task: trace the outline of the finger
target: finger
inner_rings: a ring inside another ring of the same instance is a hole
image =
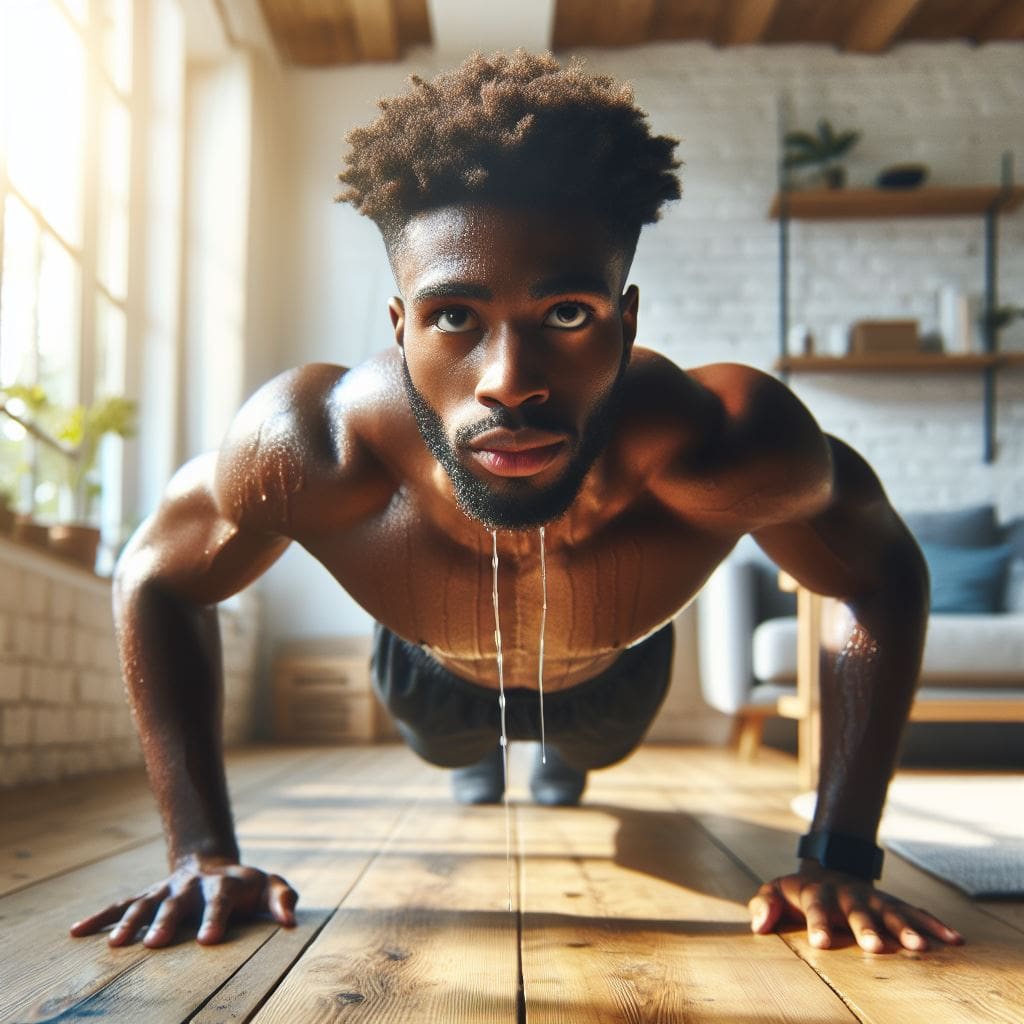
[[[929,935],[945,943],[953,945],[960,945],[965,941],[963,935],[926,911],[913,907],[906,907],[906,913],[911,925],[919,933]]]
[[[758,934],[763,934],[773,931],[778,924],[785,910],[786,903],[777,887],[771,883],[764,883],[748,904],[752,931]]]
[[[187,914],[189,910],[188,901],[179,896],[172,896],[162,902],[143,939],[143,944],[151,949],[166,946],[172,942],[179,924]]]
[[[809,885],[800,892],[800,905],[806,920],[808,941],[813,947],[825,949],[832,945],[832,928],[830,922],[833,916],[834,899],[828,885]]]
[[[111,905],[97,913],[73,923],[70,927],[70,933],[74,938],[93,934],[110,924],[118,920],[122,915],[127,907],[131,905],[133,899],[127,899]]]
[[[859,904],[846,911],[847,923],[858,945],[867,952],[878,953],[884,950],[885,944],[879,930],[879,926],[875,917],[867,907]],[[895,935],[899,934],[898,928],[895,932],[886,921],[886,927]]]
[[[888,928],[906,949],[920,951],[927,949],[929,945],[927,935],[946,943],[956,945],[964,943],[962,935],[925,911],[898,902],[883,905],[883,916]]]
[[[132,941],[140,928],[151,920],[158,900],[153,897],[143,897],[132,902],[108,937],[108,943],[112,946],[120,946]]]
[[[281,924],[287,927],[293,927],[296,922],[294,912],[298,899],[298,894],[284,878],[271,874],[268,878],[267,907],[273,918]]]
[[[224,886],[220,886],[211,893],[207,895],[206,904],[197,937],[199,944],[210,945],[219,943],[223,940],[227,930],[227,925],[235,903],[234,895]]]

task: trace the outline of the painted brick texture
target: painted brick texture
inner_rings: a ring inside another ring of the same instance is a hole
[[[0,786],[56,779],[72,775],[116,769],[142,762],[120,675],[110,610],[110,583],[4,540],[0,540]],[[231,745],[251,738],[258,603],[249,593],[220,608],[225,670],[225,741]]]
[[[703,45],[668,45],[614,53],[586,53],[591,68],[629,78],[657,129],[682,138],[684,199],[641,239],[633,275],[641,287],[640,339],[684,365],[731,359],[768,369],[779,351],[777,225],[766,216],[776,184],[782,125],[812,129],[820,116],[864,134],[847,162],[850,186],[870,186],[883,166],[912,161],[927,164],[932,185],[997,184],[1003,151],[1016,151],[1018,172],[1024,178],[1024,53],[1019,46],[907,45],[879,57],[844,55],[822,47],[717,50]],[[980,374],[885,376],[792,376],[790,385],[827,429],[853,444],[873,464],[897,507],[907,510],[993,501],[1006,518],[1024,511],[1024,370],[1003,371],[997,382],[997,463],[983,465]],[[790,321],[806,324],[822,348],[832,328],[864,318],[915,318],[924,332],[938,329],[937,294],[945,285],[980,294],[983,284],[983,221],[979,218],[793,223],[791,234]],[[1024,212],[1000,218],[999,301],[1024,306]],[[1004,348],[1024,350],[1024,323],[1019,322],[1001,336]]]

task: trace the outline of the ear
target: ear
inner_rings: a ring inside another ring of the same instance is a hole
[[[396,342],[400,348],[404,345],[404,321],[405,317],[403,300],[397,296],[390,299],[388,305],[389,314],[392,324]]]
[[[624,358],[628,361],[636,338],[639,296],[639,291],[636,285],[630,285],[620,299],[620,316],[622,327],[624,350]]]

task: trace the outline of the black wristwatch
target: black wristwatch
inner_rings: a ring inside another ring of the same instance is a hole
[[[881,877],[884,852],[871,841],[842,833],[823,831],[813,831],[801,836],[796,854],[802,859],[816,860],[823,868],[841,871],[871,882]]]

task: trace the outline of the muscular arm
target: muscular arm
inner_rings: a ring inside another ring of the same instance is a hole
[[[929,589],[927,569],[918,546],[890,504],[875,474],[859,455],[839,440],[823,435],[796,398],[776,382],[743,368],[711,367],[699,375],[721,402],[722,413],[707,456],[712,483],[706,490],[707,513],[716,524],[751,534],[779,566],[812,591],[832,597],[823,631],[821,670],[822,763],[813,831],[836,833],[873,845],[917,683],[928,615]],[[835,928],[849,927],[864,950],[880,951],[887,933],[909,949],[925,949],[928,937],[956,943],[961,937],[930,915],[876,889],[871,883],[806,859],[795,874],[765,884],[750,904],[755,931],[771,931],[785,915],[804,916],[812,944],[829,947]]]
[[[221,735],[223,684],[216,604],[256,580],[287,548],[292,523],[308,527],[309,508],[326,509],[324,486],[339,469],[335,449],[317,428],[329,420],[324,411],[342,371],[335,367],[308,367],[278,379],[255,396],[241,411],[220,452],[197,458],[176,473],[158,510],[136,532],[119,560],[114,579],[114,602],[122,669],[149,777],[162,816],[171,875],[143,893],[115,904],[75,925],[71,934],[88,934],[117,921],[109,941],[115,945],[130,941],[141,927],[148,926],[145,943],[156,946],[168,944],[182,919],[203,914],[198,937],[203,943],[222,940],[230,914],[269,911],[283,924],[292,924],[296,894],[282,879],[240,864],[224,770]]]
[[[928,576],[924,560],[913,538],[889,504],[875,475],[855,452],[837,439],[829,439],[833,458],[833,486],[830,504],[807,520],[768,527],[753,535],[775,562],[812,591],[834,597],[823,633],[821,685],[823,756],[814,829],[836,831],[874,841],[887,787],[896,765],[902,733],[915,692],[928,615]]]
[[[916,542],[889,504],[875,474],[851,448],[831,438],[832,494],[827,506],[807,519],[758,529],[753,535],[774,561],[812,591],[833,597],[823,629],[821,661],[821,766],[813,831],[836,833],[874,844],[889,782],[896,768],[901,740],[917,684],[929,608],[928,571]],[[862,949],[881,952],[888,934],[909,950],[925,949],[929,939],[958,943],[961,936],[933,916],[875,888],[872,883],[807,860],[794,875],[765,884],[751,904],[755,930],[768,931],[788,913],[804,914],[811,943],[824,949],[832,945],[835,928],[850,928]]]

